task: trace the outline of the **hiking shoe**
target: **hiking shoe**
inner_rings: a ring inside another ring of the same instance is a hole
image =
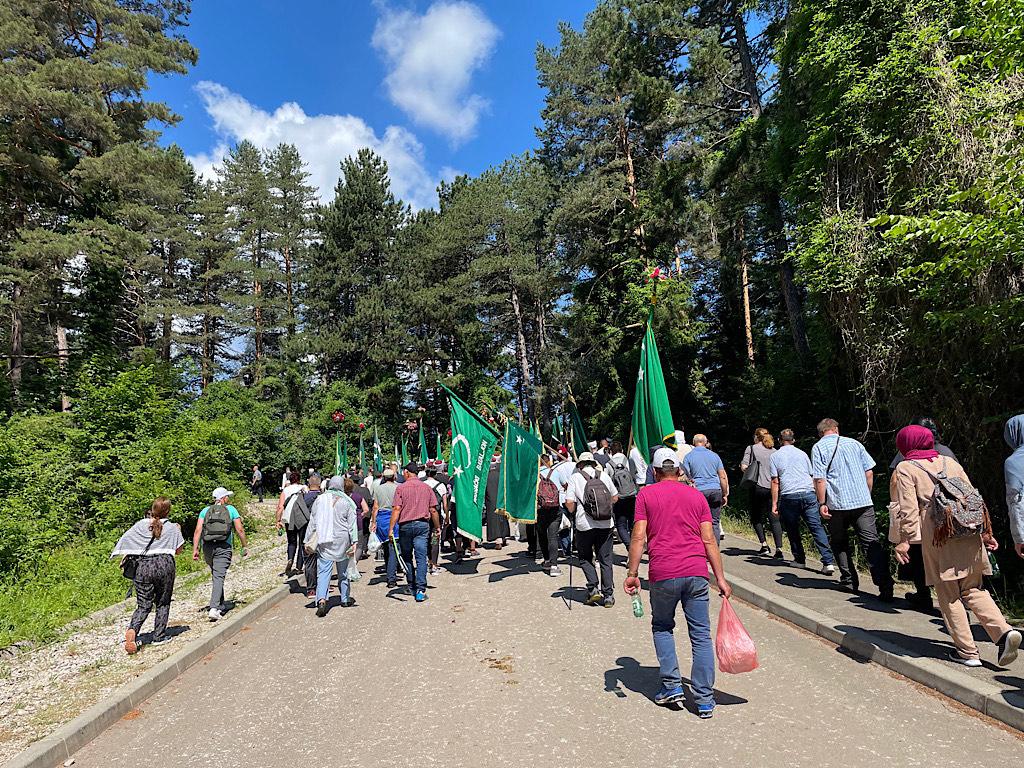
[[[139,645],[136,640],[136,631],[132,629],[127,629],[125,636],[124,647],[127,654],[129,655],[133,655],[139,650]]]
[[[713,704],[702,704],[697,706],[697,713],[700,719],[711,719],[713,716],[715,705]]]
[[[982,667],[982,663],[980,659],[976,658],[965,658],[960,655],[958,651],[954,650],[949,654],[949,660],[962,665],[973,668]]]
[[[612,596],[606,596],[603,603],[604,607],[613,607],[615,604],[615,598]]]
[[[777,560],[785,560],[785,558],[784,554],[781,549],[777,549],[774,554],[773,558]]]
[[[833,564],[827,564],[823,566],[821,573],[824,575],[830,576],[834,575],[836,569]]]
[[[421,603],[427,600],[428,596],[424,590],[418,590],[415,594],[415,600],[417,603]]]
[[[388,581],[386,585],[388,589],[393,589],[397,588],[397,581]]]
[[[603,595],[599,592],[591,592],[586,601],[587,605],[600,605],[603,603],[604,599]]]
[[[316,612],[316,617],[323,617],[327,615],[328,609],[328,603],[325,599],[319,601],[317,605]]]
[[[891,585],[887,587],[880,588],[879,595],[879,600],[884,603],[892,603],[894,600],[894,593],[893,588]]]
[[[1011,629],[1002,636],[997,643],[998,653],[998,657],[997,662],[1000,667],[1007,667],[1016,660],[1022,640],[1022,636],[1021,632],[1015,629]]]
[[[208,617],[211,622],[215,622],[221,619],[224,615],[217,609],[211,608],[208,613]]]
[[[561,577],[561,572],[560,568],[556,565],[550,567],[549,576],[554,577]]]
[[[352,607],[356,605],[355,599],[350,597],[346,599],[341,602],[341,607],[346,608]]]
[[[654,704],[661,706],[665,706],[682,700],[686,697],[682,686],[676,686],[670,689],[663,687],[654,697]]]
[[[766,544],[762,544],[759,550],[758,555],[770,555],[771,551],[770,547]]]

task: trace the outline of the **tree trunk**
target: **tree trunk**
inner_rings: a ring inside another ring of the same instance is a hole
[[[757,78],[757,72],[753,62],[745,25],[745,21],[742,9],[736,1],[730,5],[731,20],[733,24],[736,43],[736,50],[739,60],[744,89],[748,96],[748,108],[751,115],[756,119],[761,116],[763,108]]]
[[[24,363],[24,335],[23,320],[20,307],[20,302],[23,290],[19,282],[15,282],[13,286],[11,308],[11,331],[10,352],[8,370],[10,380],[13,404],[18,404],[20,400],[22,377],[22,367]]]
[[[516,323],[516,354],[520,369],[521,380],[520,385],[519,400],[521,409],[526,402],[530,402],[530,409],[529,418],[532,423],[533,415],[533,409],[532,384],[526,342],[522,310],[518,292],[512,280],[513,275],[509,274],[510,286],[510,299]]]
[[[622,114],[617,130],[619,146],[626,164],[626,189],[628,198],[634,211],[639,211],[639,200],[635,167],[629,134],[626,115]],[[646,259],[647,251],[644,226],[641,222],[633,232],[638,239],[641,251]],[[623,97],[616,95],[616,101],[621,105]]]
[[[779,271],[780,287],[787,315],[794,347],[801,362],[805,364],[810,360],[811,354],[805,325],[802,299],[796,286],[793,265],[789,258],[788,241],[785,233],[780,200],[777,192],[773,189],[765,192],[764,202],[769,238],[777,267]]]
[[[167,306],[173,291],[173,274],[174,266],[172,245],[165,239],[162,243],[163,257],[163,267],[161,279],[163,298],[165,304],[161,319],[161,334],[160,357],[166,362],[171,362],[173,318],[172,313],[168,310]]]
[[[748,261],[743,222],[741,221],[738,228],[738,242],[740,257],[740,265],[742,296],[746,349],[748,365],[753,367],[755,363],[755,353],[752,329]]]
[[[60,390],[61,408],[62,412],[68,412],[71,408],[71,402],[67,390],[67,386],[69,362],[69,350],[66,329],[58,319],[55,332],[58,356],[58,363],[60,378]]]
[[[292,338],[295,331],[295,318],[293,292],[291,255],[291,247],[283,247],[282,252],[284,260],[284,266],[286,285],[286,292],[287,314],[288,318],[287,325],[287,337]]]

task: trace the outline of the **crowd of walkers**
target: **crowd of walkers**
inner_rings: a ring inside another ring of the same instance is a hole
[[[986,506],[953,452],[940,441],[934,420],[923,418],[899,431],[890,472],[888,536],[882,541],[872,498],[875,462],[860,441],[842,434],[835,419],[822,419],[809,454],[797,447],[797,436],[790,428],[779,432],[779,446],[768,429],[758,428],[739,459],[739,491],[747,495],[749,518],[762,557],[808,567],[802,528],[806,528],[826,577],[838,576],[835,588],[860,592],[854,547],[859,547],[881,602],[895,600],[888,544],[896,558],[900,578],[915,584],[905,599],[914,610],[940,613],[954,645],[951,660],[971,667],[982,664],[967,612],[971,611],[996,647],[1000,667],[1014,662],[1023,636],[1008,623],[982,582],[992,572],[989,554],[998,548]],[[624,591],[634,596],[640,588],[640,562],[647,553],[653,637],[663,683],[655,703],[668,704],[684,698],[674,641],[676,609],[681,607],[692,647],[691,685],[700,717],[712,716],[715,668],[709,617],[710,577],[725,599],[731,594],[719,550],[722,510],[729,502],[731,487],[725,464],[704,434],[695,434],[690,445],[680,431],[645,457],[636,447],[601,439],[573,459],[564,446],[540,456],[535,524],[512,524],[496,505],[501,453],[493,455],[481,521],[485,541],[499,550],[513,537],[527,543],[525,554],[551,577],[562,577],[560,564],[581,567],[588,606],[614,606],[613,550],[616,539],[629,550]],[[370,558],[387,589],[409,593],[418,604],[428,600],[429,578],[442,571],[441,556],[448,549],[453,565],[478,555],[482,544],[460,533],[458,500],[441,460],[391,465],[365,476],[358,471],[324,480],[319,473],[284,470],[276,508],[277,529],[287,536],[285,578],[299,576],[318,617],[328,615],[332,577],[336,574],[340,607],[355,607],[352,584],[361,578],[359,562]],[[127,653],[138,651],[140,626],[155,606],[154,643],[164,642],[175,573],[174,557],[185,545],[179,525],[169,521],[170,503],[162,497],[119,541],[114,551],[134,585],[138,604],[124,639]],[[193,538],[193,559],[203,556],[213,575],[208,617],[215,622],[225,613],[224,584],[237,536],[244,557],[247,539],[239,512],[228,502],[232,493],[221,486],[212,492],[212,504],[201,510]],[[1006,501],[1015,552],[1024,558],[1024,413],[1007,421],[1003,435],[1012,452],[1005,464]],[[264,497],[264,474],[254,465],[251,481],[253,495]]]

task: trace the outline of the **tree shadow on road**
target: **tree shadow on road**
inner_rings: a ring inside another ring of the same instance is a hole
[[[623,688],[642,695],[652,702],[661,687],[660,672],[657,666],[642,666],[634,657],[619,657],[615,662],[618,666],[604,673],[605,691],[613,694],[619,698],[626,698],[627,695]],[[748,703],[746,699],[726,693],[715,687],[714,696],[717,706],[729,706]],[[682,707],[696,714],[696,704],[693,698],[690,680],[683,676],[682,680],[686,695]],[[670,705],[670,708],[680,708],[675,705]]]

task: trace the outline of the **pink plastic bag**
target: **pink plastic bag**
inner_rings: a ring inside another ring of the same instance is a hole
[[[717,628],[715,647],[720,671],[735,674],[752,671],[758,667],[757,653],[753,642],[728,599],[722,601]]]

